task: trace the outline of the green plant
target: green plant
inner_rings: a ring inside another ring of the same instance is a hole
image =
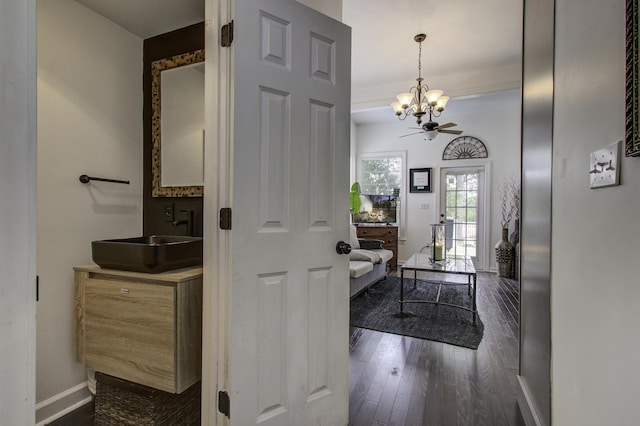
[[[359,182],[354,182],[351,187],[350,196],[350,213],[353,215],[359,213],[361,205],[360,196],[361,190]]]

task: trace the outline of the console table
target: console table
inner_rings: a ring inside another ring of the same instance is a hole
[[[467,256],[448,259],[444,262],[431,262],[428,254],[422,253],[416,253],[409,258],[401,267],[400,296],[400,313],[404,312],[404,303],[428,303],[444,305],[471,311],[473,315],[473,322],[476,322],[477,309],[476,302],[477,274],[471,258]],[[457,283],[442,281],[437,281],[432,284],[439,285],[436,300],[404,300],[404,273],[406,271],[414,271],[414,286],[416,282],[417,271],[447,274],[467,275],[467,283]],[[472,293],[472,307],[439,302],[442,285],[461,285],[468,286],[468,291],[471,296]]]

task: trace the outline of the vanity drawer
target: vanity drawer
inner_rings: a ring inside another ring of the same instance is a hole
[[[87,367],[97,371],[170,392],[174,390],[175,376],[175,357],[176,337],[175,320],[175,287],[166,285],[146,284],[116,280],[86,279],[85,284],[85,325],[84,360]]]

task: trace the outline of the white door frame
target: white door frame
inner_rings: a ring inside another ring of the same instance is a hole
[[[218,374],[228,362],[226,355],[230,340],[230,326],[227,322],[230,304],[231,262],[231,231],[221,230],[218,225],[219,212],[221,208],[231,206],[232,199],[231,177],[233,172],[232,145],[232,115],[231,102],[232,82],[222,83],[228,76],[233,76],[233,65],[229,48],[220,47],[219,33],[222,25],[230,21],[233,14],[231,0],[205,0],[205,151],[203,213],[204,217],[203,228],[204,243],[203,252],[203,275],[202,382],[201,425],[229,425],[229,419],[219,412],[217,389],[228,389],[228,372],[224,375]]]
[[[470,160],[458,160],[446,162],[440,162],[437,164],[436,183],[436,187],[439,191],[441,187],[441,179],[442,169],[466,168],[483,167],[485,176],[484,181],[484,195],[483,200],[484,208],[482,224],[483,226],[483,240],[482,247],[483,257],[478,266],[479,270],[489,271],[490,265],[490,240],[491,230],[490,226],[491,208],[491,188],[490,184],[491,180],[491,160],[485,160],[474,159]],[[441,198],[439,195],[436,199],[436,215],[438,218],[441,210]]]
[[[0,195],[4,201],[0,205],[0,231],[3,241],[0,251],[0,269],[2,273],[0,280],[0,334],[2,341],[0,352],[0,374],[3,390],[0,394],[0,425],[25,425],[35,423],[36,291],[36,212],[36,0],[3,0],[0,4],[0,117]]]

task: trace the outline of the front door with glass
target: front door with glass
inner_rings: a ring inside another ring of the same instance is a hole
[[[445,222],[445,233],[447,257],[460,256],[467,256],[471,257],[477,269],[483,269],[484,263],[484,214],[485,198],[484,177],[485,173],[483,165],[478,167],[464,167],[442,168],[440,177],[441,195],[441,213]]]

